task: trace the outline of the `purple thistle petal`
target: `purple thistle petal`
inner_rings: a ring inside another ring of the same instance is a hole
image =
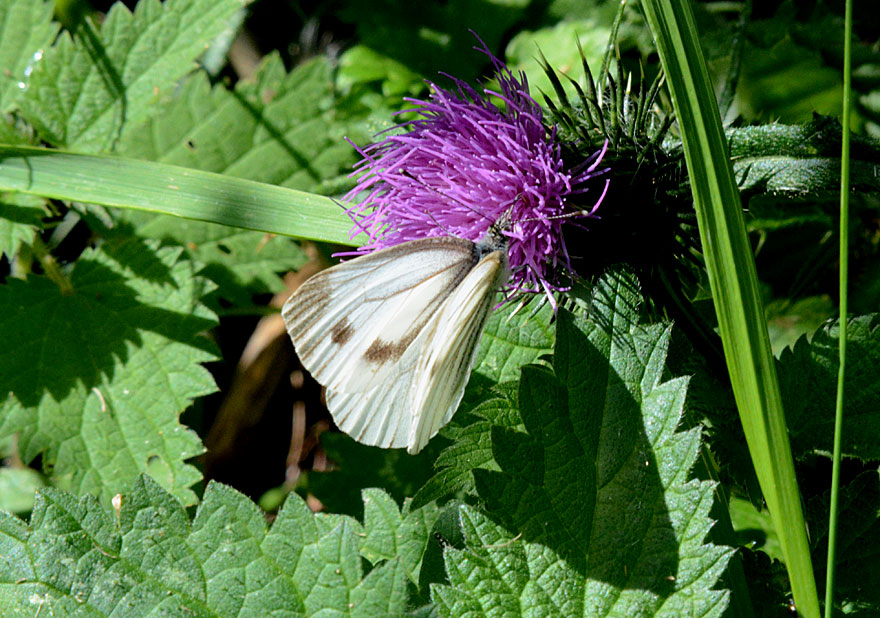
[[[492,224],[506,214],[512,222],[508,235],[508,256],[511,272],[507,298],[524,293],[545,293],[556,306],[551,293],[565,289],[555,283],[559,264],[570,270],[569,257],[563,238],[563,226],[577,217],[592,217],[608,188],[607,182],[591,210],[585,212],[568,204],[570,198],[591,191],[588,182],[607,171],[597,169],[605,152],[604,148],[573,169],[566,169],[554,128],[548,132],[543,123],[543,110],[528,94],[528,84],[524,72],[517,77],[484,46],[478,49],[490,57],[501,92],[486,90],[483,94],[452,76],[457,92],[442,89],[429,82],[431,93],[429,102],[409,99],[419,117],[394,128],[395,133],[362,148],[352,144],[363,158],[355,166],[358,183],[344,198],[351,205],[348,211],[357,224],[351,235],[366,231],[370,240],[358,250],[345,255],[360,255],[422,237],[452,235],[476,242],[482,238]],[[503,102],[503,111],[494,101]]]

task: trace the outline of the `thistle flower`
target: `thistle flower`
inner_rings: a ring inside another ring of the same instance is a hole
[[[419,117],[402,125],[410,131],[392,133],[379,142],[357,149],[363,158],[355,167],[359,179],[355,188],[345,197],[357,226],[352,235],[366,231],[370,240],[352,255],[359,255],[425,236],[455,235],[475,242],[482,238],[492,223],[507,214],[510,221],[508,257],[511,273],[507,298],[529,292],[544,292],[553,304],[552,292],[568,289],[559,284],[557,269],[562,264],[570,271],[570,259],[561,231],[575,217],[592,217],[607,190],[607,181],[594,188],[587,183],[607,170],[598,169],[604,148],[573,168],[565,167],[555,128],[548,130],[543,123],[543,109],[529,96],[526,75],[516,76],[483,45],[480,50],[491,59],[501,92],[485,90],[482,94],[464,82],[453,78],[457,91],[448,91],[429,82],[432,91],[429,102],[409,99]],[[591,197],[588,207],[576,205],[589,190]]]

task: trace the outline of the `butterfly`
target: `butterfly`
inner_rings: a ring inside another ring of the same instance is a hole
[[[312,276],[285,302],[281,315],[304,368],[326,388],[326,404],[337,426],[360,443],[388,448],[404,448],[416,455],[440,429],[450,421],[461,400],[474,363],[478,344],[494,303],[496,293],[509,276],[505,219],[497,221],[478,243],[452,236],[416,239],[347,261]]]

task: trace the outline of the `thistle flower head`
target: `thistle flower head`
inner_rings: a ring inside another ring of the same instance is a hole
[[[568,289],[560,285],[556,274],[559,266],[571,267],[563,236],[563,227],[577,217],[592,217],[607,188],[607,182],[592,186],[587,182],[606,171],[598,169],[604,149],[574,168],[565,167],[555,130],[544,127],[542,109],[529,95],[525,74],[516,76],[483,45],[482,50],[492,61],[501,92],[478,91],[454,77],[455,92],[431,84],[430,101],[411,100],[418,118],[400,125],[406,129],[386,136],[383,140],[358,149],[363,158],[356,166],[357,185],[345,198],[358,225],[352,233],[367,232],[370,240],[353,255],[363,254],[411,240],[430,236],[453,235],[476,242],[482,238],[492,224],[504,216],[511,222],[508,231],[508,259],[511,271],[508,297],[526,292],[544,292],[552,299],[552,291]],[[578,204],[589,190],[590,204],[585,208]]]

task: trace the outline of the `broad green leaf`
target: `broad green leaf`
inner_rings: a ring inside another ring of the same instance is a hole
[[[348,517],[311,514],[302,498],[292,494],[270,527],[256,505],[230,488],[211,482],[192,522],[178,502],[148,477],[141,477],[130,494],[123,495],[118,513],[107,512],[92,495],[80,498],[52,488],[40,491],[29,525],[9,515],[0,515],[0,610],[3,616],[33,618],[40,606],[46,616],[239,616],[243,617],[346,616],[370,618],[405,614],[408,605],[407,574],[402,559],[381,560],[367,574],[360,550],[371,529]],[[423,516],[410,513],[404,521]],[[412,559],[421,550],[413,546]]]
[[[367,47],[363,45],[356,45],[342,53],[339,62],[339,70],[336,83],[343,92],[348,92],[358,85],[380,82],[383,95],[387,97],[402,96],[415,96],[425,89],[425,83],[422,77],[409,69],[406,65]]]
[[[551,323],[554,317],[552,308],[546,303],[536,310],[529,304],[517,313],[517,303],[508,303],[494,311],[488,321],[479,345],[475,366],[475,373],[495,383],[511,380],[518,377],[519,369],[526,364],[535,362],[542,356],[552,351],[553,341],[553,330]],[[502,302],[502,297],[498,296],[498,302]]]
[[[250,306],[254,294],[279,291],[285,288],[279,274],[300,268],[308,259],[301,247],[289,238],[245,230],[234,227],[133,211],[121,213],[120,220],[133,225],[135,229],[125,228],[121,232],[129,235],[132,231],[142,238],[154,238],[183,247],[192,260],[205,265],[200,274],[211,280],[218,287],[208,298],[221,297],[239,307]]]
[[[33,510],[35,491],[45,486],[45,481],[39,473],[29,468],[0,467],[0,509],[17,513]]]
[[[349,120],[335,107],[331,61],[324,57],[314,58],[287,74],[277,54],[272,54],[265,60],[252,80],[240,82],[232,92],[221,84],[211,88],[204,73],[197,73],[185,82],[172,98],[162,101],[155,116],[138,125],[128,124],[119,144],[119,151],[128,156],[224,174],[301,190],[314,191],[324,181],[348,174],[358,155],[344,138],[364,142],[369,138],[356,119]]]
[[[52,21],[53,3],[43,0],[4,0],[0,5],[0,30],[3,34],[0,38],[0,106],[1,112],[8,112],[25,87],[35,63],[39,61],[57,34],[59,25]],[[1,123],[5,125],[8,121],[4,118]]]
[[[216,359],[213,344],[202,334],[216,324],[216,318],[199,300],[212,289],[191,261],[180,259],[181,249],[157,249],[154,242],[132,241],[108,244],[80,255],[70,276],[67,291],[45,277],[31,276],[26,280],[9,280],[0,289],[0,329],[6,337],[0,356],[0,390],[5,400],[0,411],[0,435],[18,434],[19,455],[27,463],[39,455],[52,483],[79,493],[92,492],[106,500],[129,485],[138,473],[149,471],[158,482],[187,504],[195,501],[190,487],[201,478],[198,470],[184,461],[203,452],[198,436],[178,423],[178,416],[195,398],[216,390],[213,380],[201,363]]]
[[[98,30],[88,20],[81,23],[74,36],[65,31],[34,65],[25,90],[19,100],[20,112],[37,130],[42,139],[54,145],[92,152],[112,149],[124,124],[140,124],[150,115],[156,102],[177,86],[178,80],[194,68],[196,60],[215,37],[221,34],[243,4],[243,0],[169,0],[163,4],[157,0],[140,0],[132,14],[120,1],[113,6]]]
[[[433,587],[432,596],[442,617],[459,615],[467,609],[478,615],[614,616],[663,615],[721,616],[727,605],[727,592],[714,590],[732,551],[703,542],[713,523],[707,516],[713,500],[713,484],[688,479],[701,444],[698,429],[677,433],[688,385],[684,378],[661,382],[670,330],[662,325],[637,326],[638,295],[632,277],[618,273],[608,276],[595,288],[590,321],[578,321],[565,311],[559,314],[553,367],[533,366],[524,367],[516,401],[525,431],[495,426],[491,436],[497,470],[475,470],[477,488],[492,518],[464,506],[460,518],[467,543],[465,550],[446,550],[446,562],[450,585]]]
[[[793,452],[797,458],[816,451],[831,453],[834,422],[835,397],[839,363],[839,325],[835,320],[814,333],[809,341],[804,336],[790,349],[784,350],[780,358],[778,373],[790,429]],[[880,332],[880,319],[874,314],[852,318],[848,326],[847,340],[848,356],[845,386],[847,395],[844,401],[845,430],[842,439],[842,454],[866,460],[880,459]]]
[[[530,94],[538,101],[543,93],[550,95],[555,91],[541,63],[542,55],[556,72],[566,76],[581,84],[585,84],[585,79],[581,57],[577,46],[579,42],[590,68],[601,67],[611,28],[613,17],[593,15],[591,17],[575,21],[562,21],[553,26],[532,32],[523,30],[511,40],[506,49],[506,58],[514,73],[525,72],[528,79]],[[567,79],[561,78],[563,85],[570,95],[577,96],[574,88]]]
[[[439,515],[439,509],[432,504],[412,511],[410,501],[405,502],[402,511],[388,494],[378,489],[366,489],[363,493],[365,538],[359,552],[374,565],[398,557],[407,575],[414,584],[418,584],[422,560],[433,527]]]
[[[524,429],[516,402],[516,383],[510,383],[497,386],[495,392],[490,398],[471,410],[467,418],[477,417],[475,421],[459,427],[460,417],[443,433],[453,439],[453,444],[442,451],[435,461],[436,472],[415,494],[414,505],[419,506],[463,492],[472,495],[477,493],[473,472],[477,469],[500,470],[493,456],[492,438],[493,427],[507,427],[515,429]]]
[[[470,473],[492,517],[464,506],[460,516],[467,547],[445,551],[449,586],[432,587],[432,597],[441,616],[476,615],[582,616],[603,615],[721,615],[727,605],[727,593],[714,590],[732,552],[704,542],[712,524],[707,515],[713,499],[713,484],[687,478],[700,448],[699,430],[675,433],[683,411],[687,380],[661,381],[670,331],[662,325],[638,326],[638,296],[633,278],[620,272],[607,275],[595,288],[589,321],[579,320],[560,310],[552,366],[524,366],[519,384],[499,387],[498,395],[471,411],[483,419],[465,428],[456,443],[440,456],[438,476],[446,489],[471,489]]]

